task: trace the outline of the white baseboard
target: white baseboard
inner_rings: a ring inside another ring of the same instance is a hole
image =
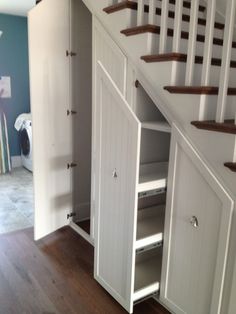
[[[12,164],[12,168],[17,168],[22,166],[22,161],[21,156],[12,156],[11,159]]]

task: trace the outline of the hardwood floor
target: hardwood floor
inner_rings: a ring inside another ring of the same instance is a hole
[[[60,230],[47,238],[36,243],[33,240],[33,230],[32,228],[5,235],[0,235],[0,314],[93,314],[118,314],[127,313],[122,308],[93,278],[93,248],[84,240],[68,227]],[[169,313],[154,301],[149,300],[135,306],[134,314],[165,314]]]

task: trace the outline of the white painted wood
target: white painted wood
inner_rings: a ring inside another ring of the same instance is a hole
[[[97,112],[97,105],[99,100],[96,93],[97,88],[96,83],[97,62],[101,62],[122,94],[127,97],[127,59],[121,50],[113,40],[111,36],[107,32],[95,16],[93,16],[93,68],[92,72],[93,80],[93,89],[92,96],[93,100],[92,111],[92,119],[93,123],[92,130],[92,168],[91,172],[92,174],[92,182],[91,205],[91,231],[93,232],[94,228],[95,202],[96,181],[95,179],[97,175],[96,172],[96,164],[98,151],[97,150],[96,134]],[[92,232],[91,235],[93,237]]]
[[[168,308],[175,313],[202,314],[208,313],[213,314],[221,314],[221,307],[228,250],[230,230],[234,204],[233,201],[215,177],[183,134],[174,125],[172,138],[170,167],[168,181],[168,190],[166,210],[164,253],[163,260],[161,299]],[[193,216],[197,217],[199,226],[195,229],[190,222]]]
[[[142,128],[152,130],[154,130],[167,133],[171,133],[171,126],[167,123],[169,122],[163,121],[150,121],[146,122],[143,122],[142,124]]]
[[[216,4],[216,0],[212,0],[207,2],[207,10],[205,38],[204,52],[203,61],[202,73],[201,86],[205,86],[209,85],[210,81],[211,62],[212,58],[213,42],[215,27],[215,22]]]
[[[149,0],[149,13],[148,20],[150,25],[155,25],[156,23],[156,12],[157,4],[157,0]]]
[[[173,46],[173,52],[180,52],[181,35],[182,27],[182,23],[183,5],[183,0],[176,0],[175,9],[174,29]]]
[[[95,234],[95,278],[127,311],[132,312],[133,306],[132,297],[134,286],[134,274],[135,252],[134,246],[136,239],[137,205],[137,193],[140,145],[141,125],[135,116],[122,95],[101,63],[97,64],[97,96],[99,101],[97,104],[97,123],[96,123],[98,150],[96,168],[97,168],[96,197]]]
[[[168,166],[168,162],[161,162],[157,163],[141,164],[140,169],[140,175],[138,187],[138,192],[143,192],[151,190],[165,188],[167,184]]]
[[[160,25],[161,29],[160,31],[159,48],[159,53],[162,54],[166,52],[167,44],[167,38],[168,20],[169,0],[162,0],[161,5],[161,20]]]
[[[71,108],[78,114],[74,114],[71,119],[72,125],[73,157],[73,161],[77,163],[77,167],[73,169],[72,187],[73,191],[73,210],[76,215],[73,220],[77,222],[89,217],[92,215],[90,208],[91,190],[91,163],[92,153],[91,148],[92,134],[92,16],[90,12],[83,3],[83,1],[71,0],[71,51],[75,52],[76,56],[70,58],[71,80],[72,103]]]
[[[35,214],[35,241],[62,227],[68,223],[67,214],[72,211],[71,182],[71,171],[67,169],[67,164],[71,162],[72,151],[71,138],[71,124],[70,117],[67,116],[67,110],[70,106],[69,77],[69,59],[66,55],[66,50],[69,49],[69,1],[63,0],[44,0],[41,4],[35,7],[29,14],[29,49],[31,104],[32,111],[33,139],[34,178]]]
[[[227,102],[228,84],[229,80],[230,64],[232,53],[232,44],[234,29],[236,4],[235,0],[228,0],[227,6],[225,26],[224,39],[222,59],[222,63],[221,70],[219,86],[219,93],[217,105],[216,120],[218,122],[224,122]]]
[[[163,239],[164,226],[165,206],[160,205],[162,206],[156,206],[148,208],[144,208],[143,210],[139,210],[138,213],[137,231],[136,242],[135,246],[136,250],[162,241]]]
[[[95,60],[101,62],[123,95],[126,95],[126,91],[127,83],[126,84],[127,76],[127,58],[119,47],[96,18],[94,21],[94,56]]]
[[[189,37],[188,42],[187,57],[186,76],[185,81],[185,85],[189,85],[191,86],[193,82],[194,70],[195,60],[196,48],[196,44],[197,28],[198,24],[199,4],[199,0],[196,0],[191,2],[190,18]]]
[[[137,26],[140,26],[144,24],[144,7],[145,1],[143,0],[139,0],[137,1],[138,3],[137,21]]]
[[[160,286],[161,266],[162,262],[162,258],[161,254],[155,253],[150,255],[148,251],[147,253],[143,253],[139,256],[136,257],[135,272],[135,283],[133,300],[134,302],[149,295],[159,291]]]

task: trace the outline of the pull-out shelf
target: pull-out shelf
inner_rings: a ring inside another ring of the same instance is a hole
[[[158,292],[160,288],[161,267],[162,259],[162,255],[157,251],[161,250],[159,249],[154,252],[149,252],[143,253],[141,257],[137,256],[135,274],[135,286],[133,298],[133,303],[141,299]]]
[[[156,163],[142,164],[140,167],[140,175],[138,189],[138,193],[140,193],[157,189],[165,189],[167,184],[168,166],[168,162],[160,162]]]
[[[136,250],[152,245],[159,243],[163,241],[164,221],[165,211],[165,207],[164,205],[160,205],[158,206],[154,206],[152,207],[139,210],[138,216],[137,233],[136,242],[135,246]]]
[[[147,121],[142,123],[142,127],[143,129],[147,129],[161,132],[170,133],[171,133],[171,126],[167,123],[169,122],[163,121]]]

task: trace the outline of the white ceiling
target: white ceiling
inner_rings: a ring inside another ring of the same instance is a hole
[[[33,7],[35,6],[36,0],[0,0],[0,13],[9,14],[13,15],[26,16],[28,11]]]

